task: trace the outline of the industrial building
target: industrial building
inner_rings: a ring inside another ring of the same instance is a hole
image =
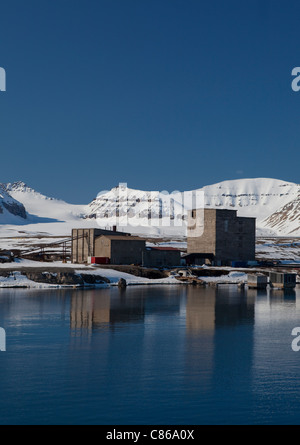
[[[101,255],[97,255],[96,241],[99,237],[104,235],[117,236],[129,236],[131,234],[117,231],[115,225],[113,230],[107,230],[98,228],[82,229],[72,229],[72,234],[71,255],[72,263],[76,263],[81,264],[87,263],[89,257],[95,257]]]
[[[118,232],[114,226],[114,230],[92,229],[72,229],[72,250],[71,257],[73,263],[85,264],[89,263],[98,264],[128,265],[133,264],[148,267],[171,267],[180,266],[181,254],[179,250],[169,247],[146,247],[146,243],[144,239],[136,236],[132,236],[128,233]]]
[[[237,217],[237,210],[213,209],[204,208],[206,209],[195,209],[188,212],[187,251],[188,255],[193,254],[202,261],[206,258],[210,258],[210,262],[215,265],[227,265],[234,261],[251,261],[255,260],[255,218],[243,217]]]
[[[264,289],[266,288],[268,283],[268,279],[267,275],[261,273],[259,274],[248,274],[247,276],[247,280],[248,288],[251,289]]]
[[[146,247],[143,256],[143,265],[147,267],[173,267],[180,266],[181,262],[181,253],[178,249],[170,247],[158,247]]]
[[[272,287],[284,289],[285,288],[294,288],[296,285],[296,280],[297,274],[293,273],[275,272],[270,272],[269,275],[270,286]]]
[[[107,263],[116,265],[125,264],[134,264],[138,265],[142,264],[143,258],[143,254],[145,247],[145,240],[138,237],[128,236],[105,235],[101,235],[96,238],[95,243],[95,258],[104,258],[108,260]]]

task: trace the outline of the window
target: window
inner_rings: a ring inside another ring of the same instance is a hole
[[[224,231],[227,232],[228,232],[228,220],[224,220]]]

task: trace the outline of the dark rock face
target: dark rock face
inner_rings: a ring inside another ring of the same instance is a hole
[[[125,288],[127,285],[126,280],[122,278],[120,278],[118,282],[118,287],[121,288]]]
[[[83,280],[80,275],[77,275],[72,273],[60,272],[56,273],[44,272],[23,272],[29,280],[34,281],[39,283],[56,284],[60,285],[65,284],[74,285],[83,284]]]
[[[96,275],[88,274],[82,274],[81,276],[85,284],[97,284],[106,283],[110,283],[110,281],[108,278]]]
[[[27,217],[25,208],[23,204],[17,202],[11,203],[3,201],[2,204],[11,214],[22,217],[22,218],[26,219]],[[2,209],[2,211],[1,214],[3,211]]]
[[[0,276],[3,277],[7,278],[11,276],[12,273],[10,271],[0,270]]]
[[[83,286],[86,284],[99,284],[111,282],[107,278],[99,276],[87,274],[82,275],[70,272],[58,272],[56,273],[50,272],[26,271],[28,272],[23,272],[29,280],[34,281],[40,283],[52,284],[57,285],[77,285]]]
[[[5,184],[0,183],[0,214],[4,214],[3,213],[4,208],[10,213],[13,215],[19,216],[23,218],[23,219],[27,219],[27,214],[24,205],[20,202],[12,197],[7,190]]]

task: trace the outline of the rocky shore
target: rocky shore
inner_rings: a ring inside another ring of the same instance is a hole
[[[124,283],[129,284],[143,284],[158,283],[167,279],[170,274],[166,271],[161,271],[153,269],[145,269],[138,266],[115,266],[103,268],[84,266],[77,267],[60,264],[47,263],[32,265],[23,265],[22,262],[18,263],[11,262],[0,269],[0,287],[40,287],[54,287],[59,286],[86,287],[106,285],[110,284],[115,285],[121,283],[124,287]]]

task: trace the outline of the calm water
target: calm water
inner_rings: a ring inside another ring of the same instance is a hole
[[[293,352],[291,348],[293,327],[300,326],[300,288],[286,293],[282,291],[259,292],[252,290],[241,291],[235,286],[202,289],[183,286],[137,286],[121,291],[117,288],[93,290],[31,290],[13,289],[0,291],[0,326],[5,328],[7,336],[7,352],[0,352],[0,424],[179,424],[300,424],[300,352]]]

